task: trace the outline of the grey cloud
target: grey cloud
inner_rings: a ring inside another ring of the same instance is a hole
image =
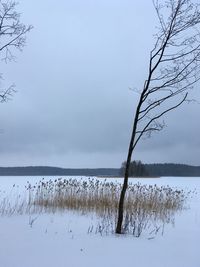
[[[17,53],[17,63],[1,64],[7,84],[16,82],[18,92],[11,102],[0,106],[0,114],[1,128],[5,131],[0,136],[0,153],[1,165],[52,165],[74,167],[118,167],[125,158],[129,140],[133,115],[138,95],[127,88],[140,88],[143,84],[147,71],[148,55],[153,43],[152,35],[155,31],[156,21],[151,1],[96,1],[56,1],[21,0],[19,8],[23,13],[23,21],[34,24],[34,29],[27,37],[27,45],[22,53]],[[198,153],[200,127],[198,123],[199,105],[190,104],[183,107],[167,116],[166,121],[168,127],[161,133],[154,135],[151,139],[142,141],[133,156],[147,162],[156,162],[171,161],[198,164],[199,152]],[[191,95],[200,98],[197,88]]]

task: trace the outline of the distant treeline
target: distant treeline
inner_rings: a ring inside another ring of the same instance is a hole
[[[86,168],[79,169],[75,169],[52,167],[39,166],[21,167],[0,167],[0,176],[115,176],[115,177],[119,176],[123,176],[123,163],[121,168],[106,168],[84,169]],[[136,161],[134,164],[132,161],[131,171],[130,176],[139,177],[149,177],[172,176],[195,176],[200,177],[200,166],[192,166],[181,164],[173,164],[169,163],[161,164],[142,164],[141,161]]]
[[[164,164],[144,164],[145,168],[148,173],[149,176],[189,176],[193,177],[192,176],[200,177],[200,166],[193,166],[182,164],[178,164],[166,163]]]
[[[117,168],[106,168],[86,169],[72,169],[55,167],[35,166],[31,166],[29,167],[0,167],[0,176],[98,176],[118,176],[119,174],[119,169]]]
[[[163,164],[144,164],[140,161],[133,161],[132,163],[131,161],[129,175],[133,177],[150,177],[171,176],[180,176],[184,177],[184,176],[188,177],[189,176],[193,177],[195,176],[200,177],[200,166],[193,166],[182,164],[165,163]],[[119,171],[119,175],[123,177],[126,162],[123,162],[121,167]]]

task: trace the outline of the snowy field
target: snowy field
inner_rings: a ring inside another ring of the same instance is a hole
[[[138,182],[145,184],[169,185],[181,189],[192,190],[196,189],[197,194],[194,194],[192,198],[188,200],[187,205],[189,208],[176,215],[174,224],[168,224],[165,228],[164,235],[158,235],[153,239],[149,239],[149,236],[143,235],[138,238],[128,235],[118,236],[114,235],[103,235],[92,233],[88,233],[88,229],[92,226],[96,218],[89,215],[80,215],[68,211],[51,214],[43,214],[2,216],[0,219],[0,267],[90,267],[118,267],[125,266],[148,267],[200,267],[199,239],[200,237],[200,178],[196,178],[164,177],[166,178],[144,179],[131,179],[132,182]],[[6,196],[10,196],[10,198],[24,190],[24,185],[29,181],[33,184],[42,177],[0,177],[0,198],[2,199]],[[53,177],[45,177],[46,180]]]

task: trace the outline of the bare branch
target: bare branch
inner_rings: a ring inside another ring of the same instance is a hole
[[[136,133],[140,133],[133,145],[132,147],[132,151],[133,150],[142,136],[145,132],[149,131],[149,129],[153,129],[154,128],[149,128],[149,127],[152,123],[153,122],[160,118],[167,113],[175,109],[181,105],[186,99],[188,95],[188,93],[186,93],[182,100],[177,104],[165,110],[161,113],[159,115],[155,116],[152,118],[150,120],[141,131],[136,131]],[[156,127],[155,126],[154,130],[160,131],[162,129],[160,129]]]
[[[23,47],[25,46],[26,40],[26,35],[33,27],[30,25],[26,26],[20,22],[20,13],[16,12],[17,2],[10,0],[0,0],[0,55],[1,59],[7,61],[5,62],[10,61],[15,59],[14,54],[15,49],[22,51]],[[13,84],[8,89],[4,89],[0,90],[0,102],[4,102],[10,99],[11,97],[16,91]]]
[[[1,92],[0,93],[0,101],[1,103],[6,102],[9,100],[11,100],[14,93],[16,93],[15,85],[14,84],[12,85],[8,88],[4,90]]]

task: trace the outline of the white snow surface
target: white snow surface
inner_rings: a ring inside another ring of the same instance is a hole
[[[88,234],[88,227],[92,225],[95,218],[89,215],[81,215],[67,211],[61,213],[33,215],[15,215],[8,217],[4,216],[0,217],[0,267],[107,267],[120,267],[124,266],[149,267],[200,267],[200,255],[199,251],[200,235],[200,178],[164,177],[166,178],[136,179],[131,179],[131,182],[139,182],[143,184],[151,184],[175,186],[181,189],[196,189],[197,193],[188,203],[190,208],[177,215],[175,221],[175,225],[167,225],[163,236],[158,234],[154,239],[148,239],[148,236],[143,235],[138,238],[128,235],[122,235],[118,236],[114,234],[101,236],[100,234]],[[22,191],[28,179],[33,184],[42,177],[1,177],[0,178],[0,196],[8,195],[12,195],[13,190]],[[20,186],[12,188],[13,184]],[[108,180],[116,181],[113,177]],[[52,178],[46,176],[45,180]]]

